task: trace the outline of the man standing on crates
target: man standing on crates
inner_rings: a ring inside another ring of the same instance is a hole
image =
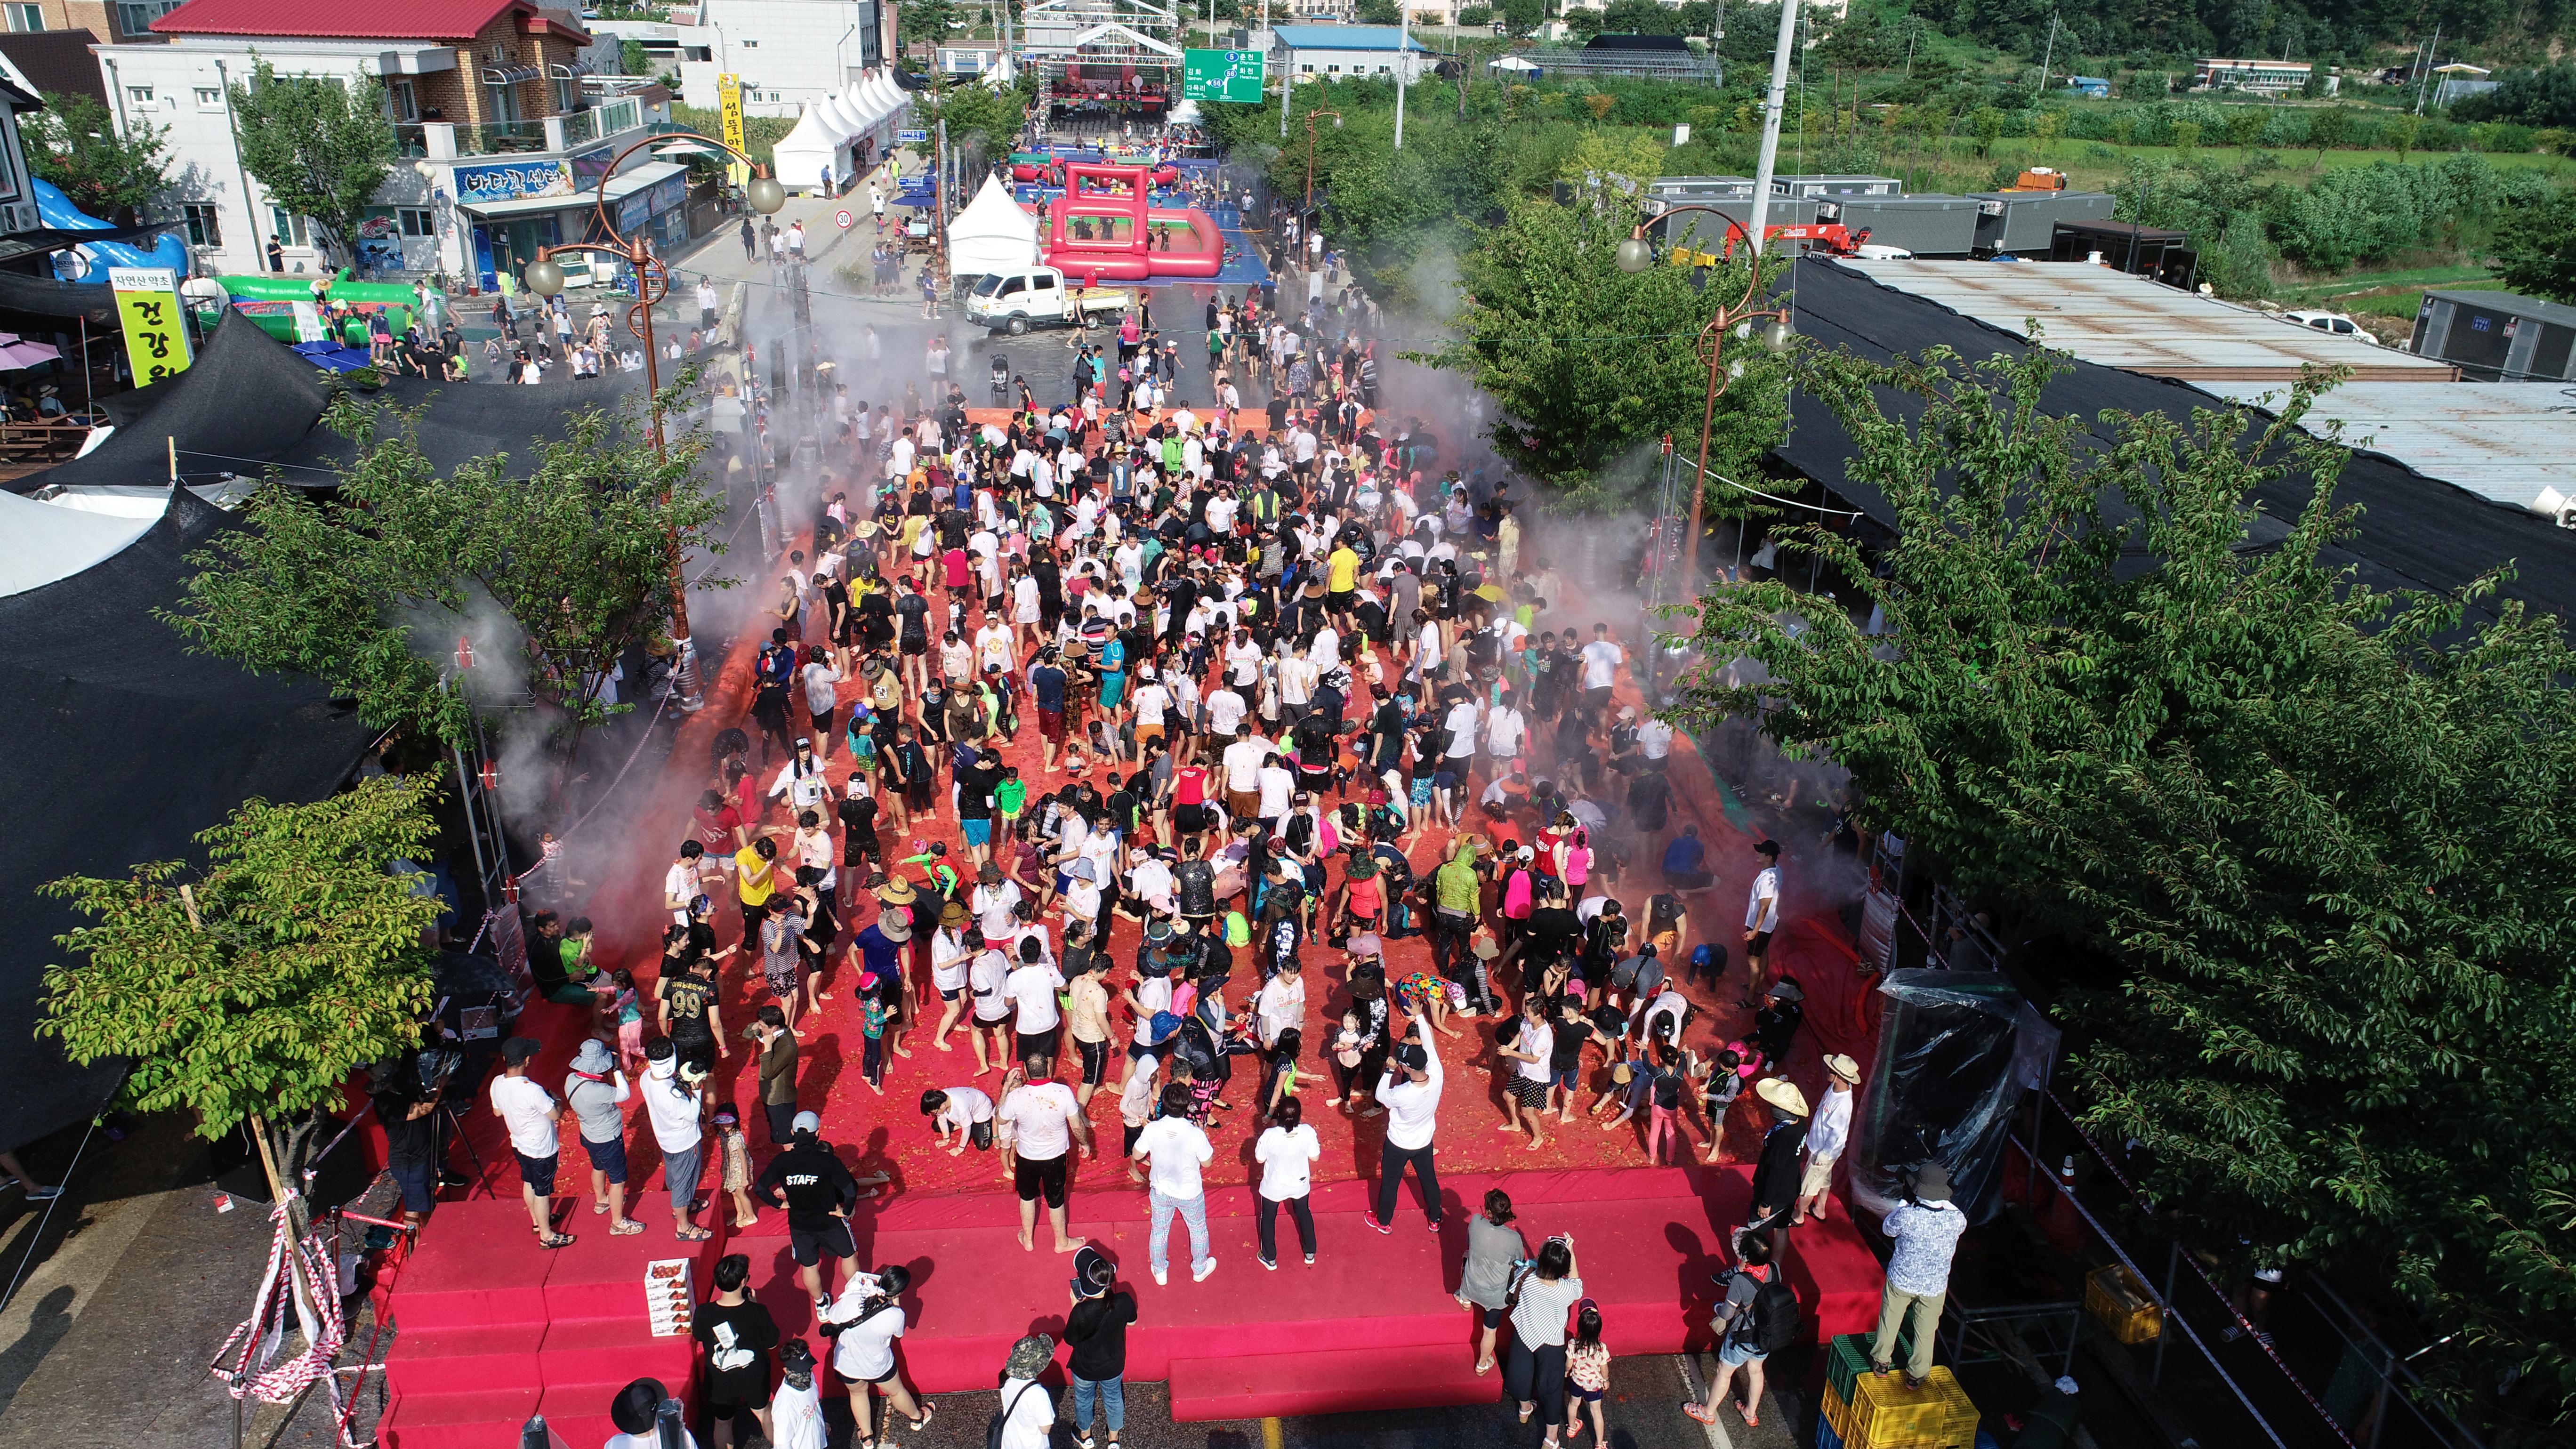
[[[1947,1279],[1958,1240],[1968,1224],[1952,1201],[1949,1177],[1945,1165],[1932,1161],[1917,1171],[1910,1200],[1889,1211],[1882,1227],[1895,1246],[1886,1271],[1880,1316],[1870,1355],[1873,1374],[1884,1376],[1890,1372],[1898,1327],[1910,1314],[1912,1339],[1906,1374],[1908,1388],[1922,1388],[1931,1372],[1935,1339],[1946,1298]]]

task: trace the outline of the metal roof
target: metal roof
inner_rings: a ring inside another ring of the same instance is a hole
[[[2422,474],[2486,498],[2556,517],[2576,503],[2576,389],[2525,383],[2460,382],[2434,385],[2406,382],[2355,381],[2323,394],[2303,421],[2306,431],[2389,457]],[[2278,384],[2212,381],[2195,384],[2220,398],[2260,406],[2285,401],[2288,389]]]
[[[2459,375],[2454,365],[2282,322],[2264,314],[2102,266],[2080,263],[1891,260],[1849,262],[1879,283],[2026,339],[2035,320],[2046,345],[2094,363],[2182,381],[2294,382],[2309,367],[2349,366],[2356,381],[2449,382]]]
[[[1400,27],[1357,25],[1277,25],[1273,30],[1280,42],[1292,50],[1394,51],[1400,48],[1429,52],[1420,41],[1404,38]]]
[[[2502,291],[2431,289],[2425,294],[2428,298],[2508,316],[2525,317],[2576,329],[2576,308]]]
[[[353,6],[342,0],[191,0],[150,23],[151,32],[167,35],[223,34],[304,38],[455,39],[474,37],[497,16],[513,11],[542,22],[539,7],[530,0],[418,0],[403,5]],[[550,24],[586,41],[586,34],[558,18]]]

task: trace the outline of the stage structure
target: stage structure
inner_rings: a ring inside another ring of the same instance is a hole
[[[1095,126],[1159,120],[1179,96],[1184,59],[1180,20],[1173,11],[1141,0],[1037,0],[1023,9],[1023,51],[1040,76],[1039,113],[1049,125]]]

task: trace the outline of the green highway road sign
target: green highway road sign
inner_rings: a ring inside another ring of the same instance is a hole
[[[1260,102],[1264,83],[1264,53],[1250,50],[1191,49],[1185,50],[1184,99],[1204,101]]]

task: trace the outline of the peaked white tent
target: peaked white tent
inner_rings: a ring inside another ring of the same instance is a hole
[[[851,179],[847,133],[834,127],[821,105],[808,105],[792,130],[773,147],[773,174],[792,192],[835,193]]]
[[[1038,226],[1034,217],[1021,208],[998,178],[989,174],[971,203],[948,224],[947,239],[952,275],[958,278],[1021,270],[1038,264]]]
[[[142,517],[34,500],[10,493],[0,493],[0,562],[0,596],[22,593],[76,574],[121,551],[159,521],[159,508]],[[168,489],[162,491],[165,507]]]

